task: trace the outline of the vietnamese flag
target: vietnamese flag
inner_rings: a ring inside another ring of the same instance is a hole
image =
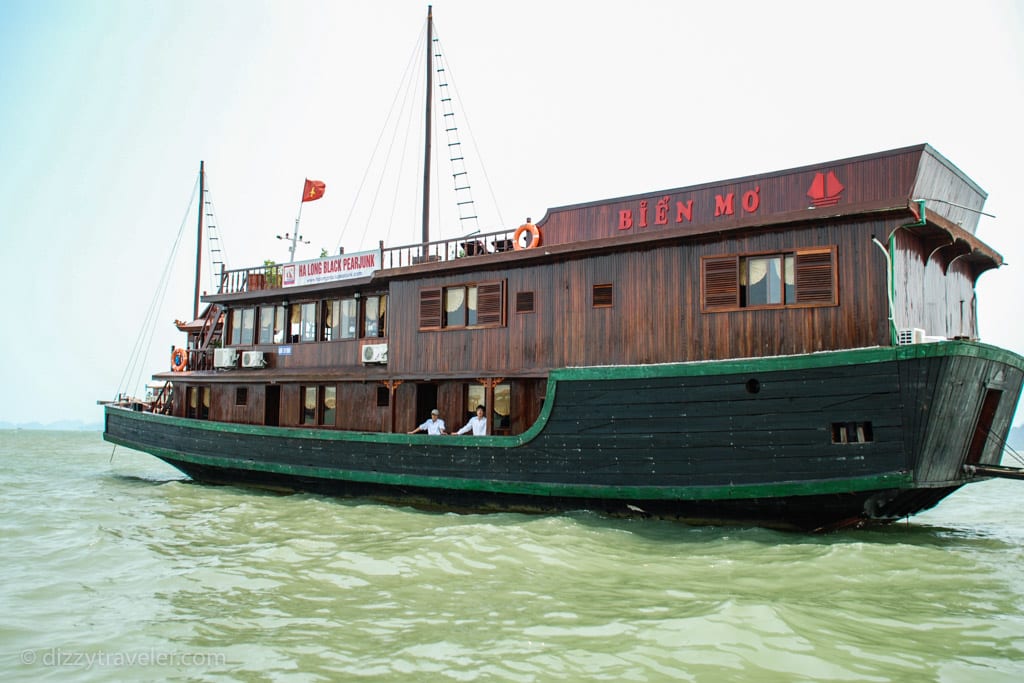
[[[322,181],[305,179],[305,183],[301,202],[313,201],[319,199],[323,196],[325,189],[325,183]]]

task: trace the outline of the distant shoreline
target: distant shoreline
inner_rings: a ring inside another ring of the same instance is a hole
[[[103,431],[103,424],[100,422],[88,423],[77,421],[59,421],[46,424],[37,422],[19,423],[0,422],[0,430],[10,430],[15,431],[19,430],[32,431]]]

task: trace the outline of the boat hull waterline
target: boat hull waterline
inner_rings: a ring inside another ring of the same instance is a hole
[[[1012,352],[973,342],[946,342],[738,360],[649,365],[570,368],[551,371],[541,415],[526,433],[510,436],[430,436],[217,423],[106,406],[105,440],[159,457],[199,482],[366,498],[390,503],[468,512],[552,512],[590,509],[607,514],[664,517],[694,523],[731,523],[804,530],[826,530],[891,522],[931,507],[964,484],[980,478],[967,473],[971,465],[999,465],[1024,375],[1024,359]]]

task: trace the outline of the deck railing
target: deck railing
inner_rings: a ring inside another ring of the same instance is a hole
[[[385,248],[381,242],[382,268],[390,269],[498,253],[513,250],[514,228],[484,233],[477,233],[456,238]],[[218,294],[227,294],[270,289],[281,287],[281,264],[265,264],[254,267],[221,271]]]
[[[419,243],[388,248],[382,248],[382,268],[396,268],[484,255],[513,250],[513,237],[515,229],[483,233],[477,233],[466,236],[424,243]]]

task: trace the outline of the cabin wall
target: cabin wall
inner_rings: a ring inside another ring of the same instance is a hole
[[[921,328],[928,336],[978,338],[974,284],[975,276],[969,264],[957,258],[948,264],[932,255],[933,247],[907,231],[899,229],[895,234],[894,268],[895,274],[894,283],[895,321],[897,328]]]
[[[634,250],[505,270],[392,283],[389,373],[473,373],[482,376],[546,371],[559,366],[653,363],[791,354],[889,343],[885,259],[871,240],[873,234],[886,234],[893,227],[883,221],[867,221],[740,235],[708,241],[693,240],[646,250]],[[700,280],[701,256],[779,252],[824,245],[837,246],[838,306],[794,307],[707,313],[701,311]],[[503,278],[506,284],[506,326],[488,328],[419,330],[419,291],[424,288],[490,281]],[[593,306],[593,285],[612,284],[614,301],[610,307]],[[534,293],[534,313],[516,313],[514,303],[518,292]]]

